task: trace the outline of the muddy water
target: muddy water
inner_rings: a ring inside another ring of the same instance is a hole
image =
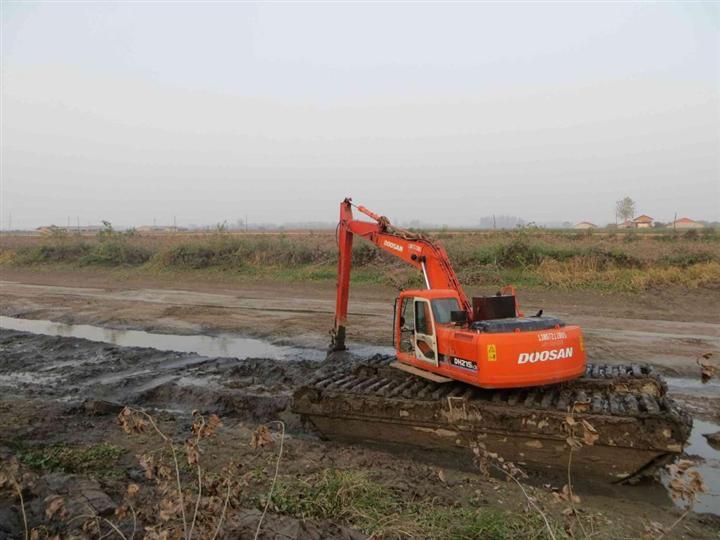
[[[66,324],[44,320],[22,319],[0,316],[0,328],[51,336],[74,337],[126,347],[138,347],[151,348],[155,350],[193,353],[208,357],[267,358],[278,360],[324,360],[326,352],[317,349],[275,345],[263,340],[232,335],[185,335],[159,334],[136,330],[120,330],[87,325]]]
[[[696,461],[695,469],[700,473],[707,488],[707,492],[699,494],[697,501],[694,506],[694,511],[711,513],[720,516],[720,452],[709,445],[704,435],[720,431],[720,424],[700,419],[693,418],[693,429],[689,441],[689,446],[685,449],[685,453]],[[713,379],[704,384],[699,378],[666,377],[669,393],[681,398],[681,395],[699,397],[720,398],[720,381]],[[669,480],[666,475],[662,475],[661,480],[666,487]],[[676,505],[682,507],[683,503],[676,500]]]
[[[695,469],[700,473],[707,488],[707,492],[699,494],[697,501],[694,506],[694,511],[700,513],[712,513],[720,516],[720,451],[713,449],[703,435],[720,431],[720,424],[694,419],[692,433],[690,437],[689,445],[684,452],[693,459],[701,458],[696,462]],[[662,483],[667,486],[669,479],[666,474],[662,476]],[[683,503],[676,501],[677,506],[683,507]]]
[[[700,397],[720,397],[720,380],[716,379],[712,379],[706,383],[702,382],[699,377],[692,378],[676,377],[665,377],[668,387],[668,391],[672,394],[682,394]]]

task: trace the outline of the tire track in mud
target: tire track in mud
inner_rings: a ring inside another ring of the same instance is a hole
[[[141,406],[188,411],[194,409],[212,410],[223,415],[263,421],[278,417],[289,407],[293,390],[305,380],[322,372],[328,367],[321,362],[308,360],[290,361],[261,358],[204,357],[197,354],[161,351],[152,348],[122,347],[75,338],[44,336],[0,328],[0,392],[20,398],[43,398],[75,403],[88,399],[96,399]]]

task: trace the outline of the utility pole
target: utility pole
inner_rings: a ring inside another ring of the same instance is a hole
[[[248,230],[248,217],[246,213],[245,218],[245,231],[247,234]]]
[[[493,216],[493,230],[496,230],[496,218],[494,213]]]
[[[673,226],[673,231],[676,231],[677,213],[676,211],[674,215]]]
[[[80,223],[79,216],[76,216],[77,230],[78,235],[80,232]]]

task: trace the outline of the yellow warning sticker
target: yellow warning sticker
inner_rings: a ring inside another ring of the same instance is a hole
[[[494,344],[488,344],[487,347],[487,357],[488,361],[496,361],[497,358],[496,347]]]
[[[579,343],[580,349],[583,353],[584,351],[584,343],[582,333],[579,338]]]

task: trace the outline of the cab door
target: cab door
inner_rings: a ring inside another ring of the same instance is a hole
[[[435,366],[438,366],[438,354],[434,320],[432,311],[430,301],[426,299],[416,297],[414,300],[415,323],[414,342],[415,355],[417,359],[430,363]]]

